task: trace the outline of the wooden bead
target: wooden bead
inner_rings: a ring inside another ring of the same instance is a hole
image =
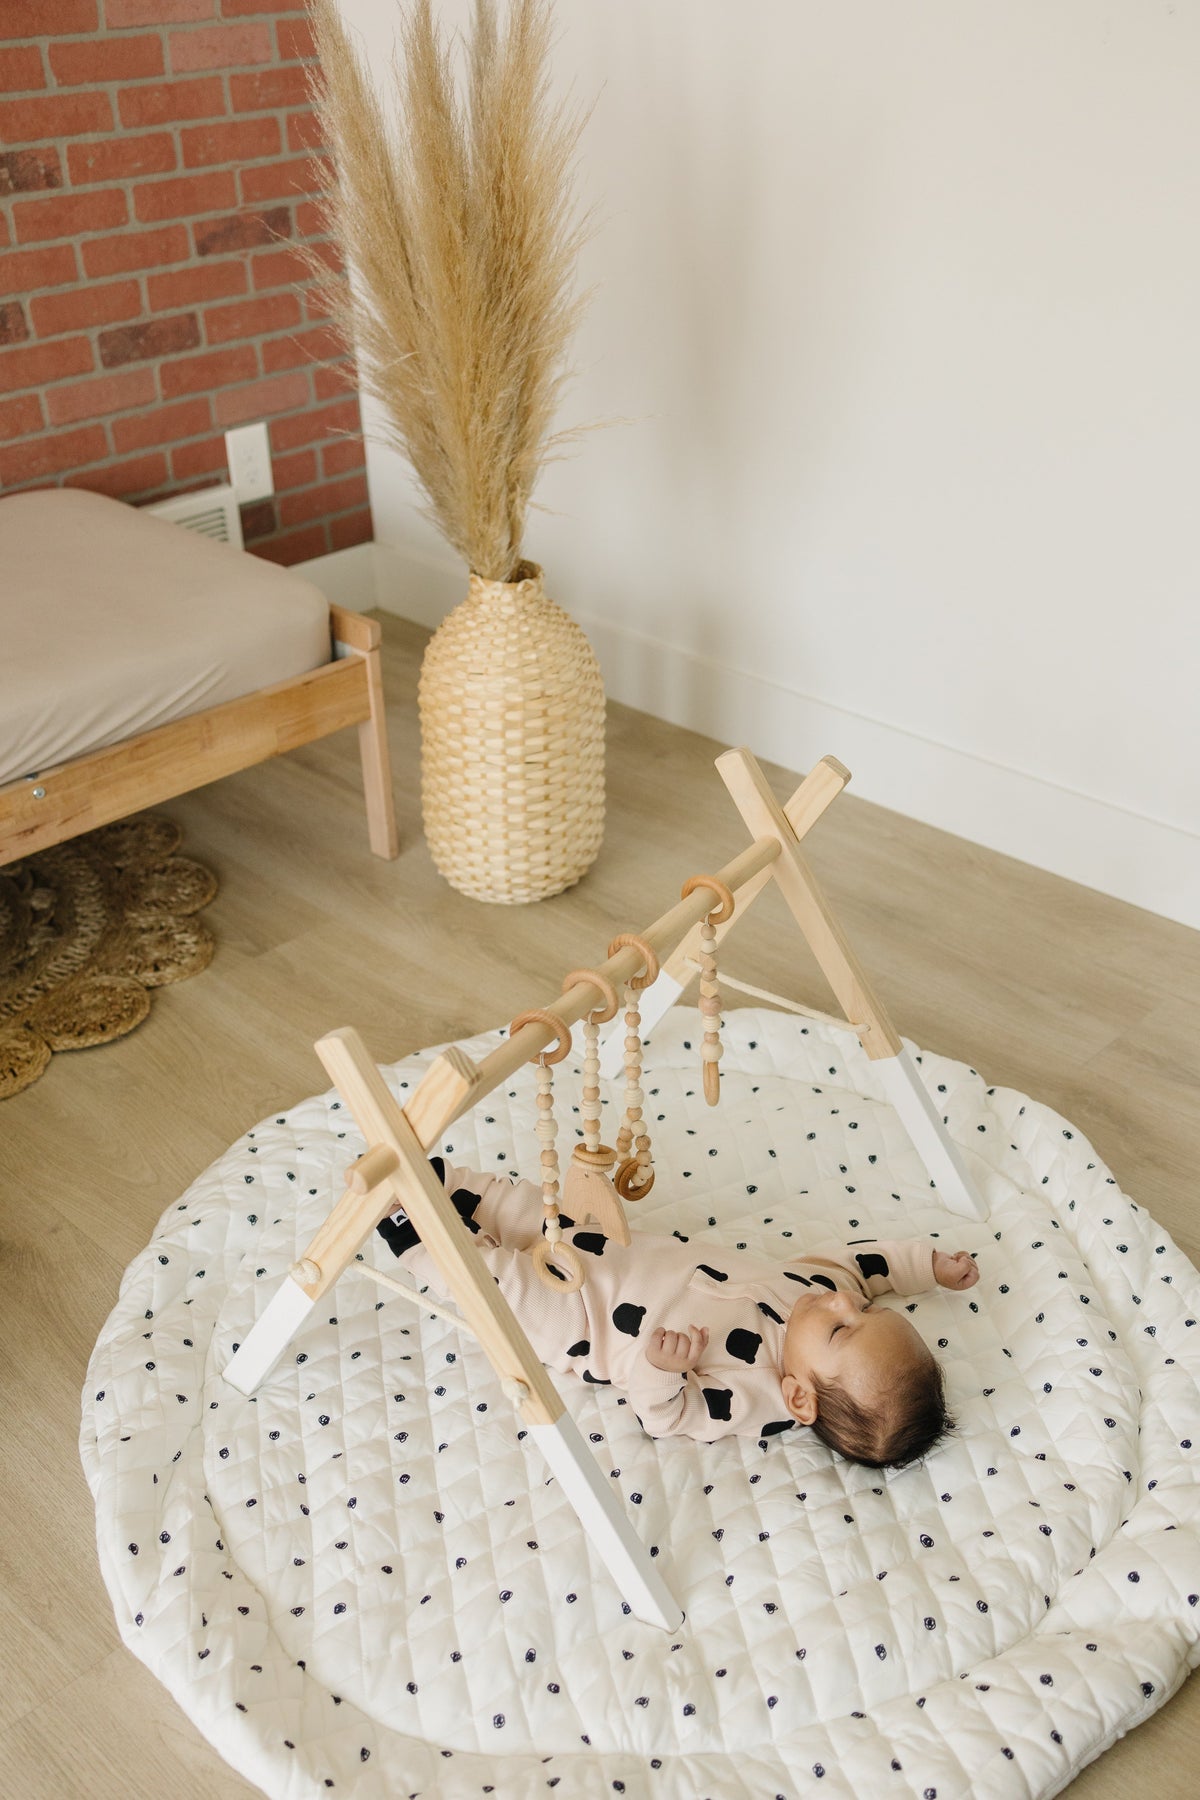
[[[707,1041],[701,1045],[701,1054],[703,1063],[719,1063],[723,1054],[723,1048],[719,1041],[711,1043]]]

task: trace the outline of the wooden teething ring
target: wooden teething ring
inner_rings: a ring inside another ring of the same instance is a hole
[[[545,1048],[532,1059],[537,1067],[538,1089],[538,1116],[536,1129],[541,1148],[541,1182],[544,1212],[544,1235],[532,1249],[531,1258],[539,1278],[552,1289],[575,1293],[583,1286],[584,1268],[577,1248],[562,1241],[562,1229],[559,1217],[559,1167],[555,1139],[558,1131],[554,1117],[552,1065],[564,1059],[572,1048],[571,1031],[557,1015],[547,1009],[536,1009],[522,1014],[512,1021],[509,1030],[510,1039],[527,1024],[536,1023],[549,1026],[556,1034],[557,1042],[554,1049]]]
[[[714,876],[699,875],[691,878],[685,883],[681,891],[681,899],[686,899],[699,888],[706,888],[718,896],[720,904],[706,915],[713,925],[718,925],[727,922],[731,918],[735,908],[735,899],[729,887]]]
[[[557,1035],[557,1045],[552,1053],[547,1047],[529,1060],[539,1063],[555,1064],[561,1061],[572,1051],[572,1041],[570,1031],[558,1015],[546,1009],[535,1009],[523,1013],[513,1020],[509,1027],[510,1041],[526,1024],[537,1023],[549,1026]]]
[[[717,974],[716,927],[733,916],[735,901],[730,889],[714,876],[699,875],[688,879],[681,891],[681,898],[687,899],[697,889],[705,888],[715,895],[719,903],[706,914],[700,926],[700,1009],[704,1024],[704,1038],[701,1051],[704,1096],[709,1106],[718,1104],[720,1096],[719,1064],[722,1053],[720,1034],[720,998]]]
[[[619,1003],[615,987],[605,976],[592,969],[577,969],[564,976],[561,991],[564,995],[573,987],[586,983],[595,987],[603,994],[605,1008],[595,1007],[586,1016],[588,1023],[604,1024],[615,1017]]]
[[[618,936],[609,944],[607,954],[610,959],[621,949],[627,947],[636,947],[641,953],[644,960],[644,972],[627,980],[625,986],[641,991],[656,980],[659,972],[659,962],[655,952],[645,939],[635,934],[626,933]]]
[[[638,949],[643,958],[643,971],[625,982],[625,1024],[626,1114],[618,1135],[617,1154],[621,1160],[612,1178],[614,1187],[623,1200],[638,1200],[650,1192],[655,1178],[651,1160],[651,1146],[642,1111],[644,1098],[641,1088],[641,1057],[639,993],[658,978],[659,968],[657,955],[646,940],[634,934],[621,934],[608,945],[609,958],[628,945]]]

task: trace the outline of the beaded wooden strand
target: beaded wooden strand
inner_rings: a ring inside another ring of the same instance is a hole
[[[626,1033],[625,1039],[626,1111],[617,1139],[618,1167],[613,1179],[618,1193],[626,1200],[637,1200],[649,1193],[654,1181],[650,1140],[643,1115],[645,1097],[641,1087],[642,1053],[639,992],[658,978],[659,966],[656,954],[645,940],[633,934],[622,934],[608,946],[609,958],[625,946],[637,947],[644,959],[642,972],[626,981],[624,997]]]
[[[581,1120],[584,1133],[584,1146],[576,1146],[575,1155],[582,1162],[581,1148],[586,1154],[586,1162],[608,1171],[613,1165],[617,1153],[601,1144],[599,1027],[615,1017],[618,1007],[616,991],[610,982],[594,970],[573,970],[564,979],[561,992],[566,993],[575,986],[586,981],[597,987],[603,995],[603,1005],[585,1014],[582,1022],[585,1045],[583,1065],[584,1082],[581,1099]]]
[[[609,1175],[617,1160],[617,1150],[601,1142],[599,1027],[616,1016],[619,998],[611,982],[596,970],[580,969],[568,973],[562,984],[563,994],[587,981],[603,995],[603,1004],[583,1016],[584,1047],[581,1117],[584,1141],[575,1145],[564,1179],[563,1202],[564,1211],[579,1224],[591,1217],[605,1237],[628,1247],[631,1237],[621,1201]]]
[[[540,1009],[527,1012],[514,1019],[509,1029],[510,1038],[529,1022],[548,1025],[557,1033],[555,1050],[543,1049],[536,1058],[538,1115],[535,1127],[540,1146],[541,1182],[544,1212],[543,1236],[530,1253],[539,1278],[549,1287],[566,1292],[577,1291],[584,1283],[584,1269],[579,1253],[574,1246],[563,1242],[559,1210],[559,1165],[556,1145],[557,1127],[554,1112],[552,1065],[564,1059],[572,1048],[570,1031],[555,1013]]]
[[[716,926],[731,918],[735,904],[732,892],[725,884],[710,876],[694,876],[686,882],[681,891],[681,898],[686,898],[698,888],[707,888],[718,897],[719,904],[710,911],[701,922],[699,958],[701,968],[699,1009],[704,1023],[704,1036],[701,1048],[704,1098],[709,1105],[717,1105],[720,1097],[719,1065],[723,1051],[720,1035],[721,1010],[716,951]]]

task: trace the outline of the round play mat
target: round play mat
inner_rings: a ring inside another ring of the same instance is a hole
[[[1045,1796],[1166,1701],[1200,1657],[1200,1275],[1065,1119],[956,1062],[914,1054],[991,1211],[982,1226],[945,1212],[852,1032],[759,1009],[727,1014],[721,1107],[702,1101],[696,1011],[679,1008],[655,1028],[644,1081],[659,1179],[631,1222],[703,1246],[734,1245],[783,1260],[831,1237],[934,1235],[939,1247],[974,1251],[982,1277],[974,1289],[897,1299],[944,1363],[957,1432],[922,1465],[880,1472],[837,1459],[804,1428],[717,1443],[647,1439],[617,1390],[563,1380],[564,1399],[687,1614],[673,1636],[632,1618],[472,1338],[348,1270],[250,1400],[223,1381],[222,1370],[341,1191],[343,1169],[365,1146],[334,1093],[307,1100],[251,1129],[170,1208],[127,1276],[94,1352],[84,1398],[82,1456],[96,1503],[100,1559],[122,1636],[229,1762],[271,1796],[586,1797],[719,1800],[802,1795]],[[526,1066],[446,1134],[455,1164],[536,1170],[534,1070]],[[384,1072],[402,1101],[437,1053],[429,1049]],[[397,1264],[374,1234],[362,1255],[393,1274]],[[500,1039],[494,1032],[463,1046],[480,1058]]]

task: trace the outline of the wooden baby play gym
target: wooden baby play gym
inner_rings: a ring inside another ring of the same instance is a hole
[[[526,1062],[537,1062],[539,1139],[546,1227],[534,1259],[546,1285],[578,1288],[584,1276],[577,1253],[561,1240],[552,1065],[570,1053],[572,1023],[584,1021],[582,1142],[575,1146],[564,1184],[563,1207],[580,1222],[590,1213],[606,1236],[629,1242],[622,1204],[648,1192],[654,1176],[640,1084],[642,1037],[700,975],[704,1093],[711,1105],[719,1099],[720,981],[794,1012],[812,1010],[717,973],[717,948],[771,879],[779,888],[914,1144],[941,1201],[953,1212],[981,1221],[988,1213],[925,1085],[800,853],[800,842],[846,785],[850,773],[831,756],[818,762],[785,805],[778,804],[754,756],[745,748],[725,752],[715,764],[753,839],[745,850],[713,875],[692,876],[678,903],[641,932],[618,935],[599,967],[572,969],[555,1000],[515,1017],[506,1040],[477,1064],[453,1046],[441,1054],[402,1108],[353,1028],[339,1029],[317,1041],[316,1052],[369,1147],[347,1172],[346,1189],[223,1372],[240,1393],[251,1395],[312,1310],[354,1260],[371,1232],[390,1212],[404,1208],[460,1311],[440,1308],[413,1287],[357,1262],[359,1271],[425,1309],[446,1314],[475,1336],[635,1615],[672,1630],[683,1616],[621,1507],[427,1159],[453,1123]],[[599,1078],[625,1065],[624,1118],[615,1149],[600,1144]],[[625,1015],[601,1053],[598,1027],[616,1016],[622,991]]]

